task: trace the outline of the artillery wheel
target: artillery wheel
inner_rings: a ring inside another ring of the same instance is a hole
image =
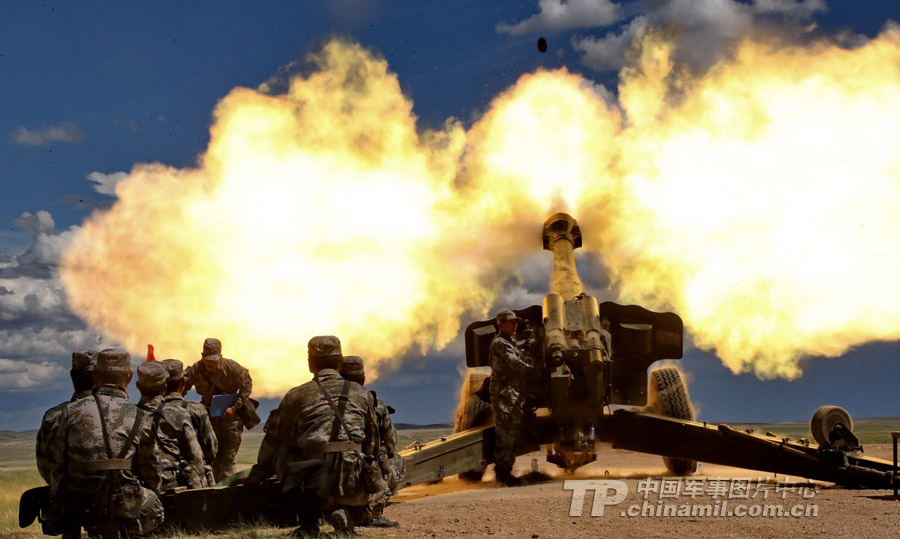
[[[479,426],[489,425],[493,423],[493,416],[491,405],[478,397],[476,393],[482,386],[489,375],[484,372],[468,372],[461,389],[460,402],[457,412],[454,428],[454,434]],[[476,482],[481,481],[486,467],[480,467],[462,472],[458,475],[460,479]]]
[[[843,424],[848,430],[852,431],[853,427],[853,422],[849,413],[843,408],[836,406],[822,406],[816,410],[811,420],[810,428],[813,438],[819,443],[821,448],[834,448],[835,444],[830,438],[830,434],[837,424]]]
[[[673,367],[664,367],[651,371],[649,379],[648,401],[645,411],[677,419],[694,420],[693,410],[684,381],[679,370]],[[663,461],[668,471],[674,475],[679,476],[689,475],[697,471],[697,461],[688,459],[668,457],[663,457]]]

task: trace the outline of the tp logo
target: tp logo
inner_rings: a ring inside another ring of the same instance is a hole
[[[562,490],[571,490],[573,494],[570,505],[569,517],[581,516],[586,492],[590,490],[594,491],[594,496],[590,515],[596,517],[604,515],[604,506],[614,506],[625,500],[628,492],[628,487],[623,481],[615,480],[565,480]]]

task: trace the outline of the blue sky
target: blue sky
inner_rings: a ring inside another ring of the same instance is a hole
[[[622,46],[640,19],[660,24],[686,21],[697,42],[725,48],[726,38],[756,26],[777,27],[784,33],[816,23],[819,36],[844,32],[872,37],[890,20],[900,21],[900,5],[892,1],[866,2],[864,10],[849,2],[795,1],[768,2],[772,9],[740,1],[605,2],[393,2],[341,0],[329,2],[174,2],[132,3],[6,1],[0,7],[0,158],[0,380],[0,429],[22,430],[37,427],[42,411],[68,397],[67,369],[72,349],[107,343],[68,310],[53,264],[68,240],[67,231],[91,214],[116,202],[108,183],[138,162],[159,162],[176,167],[191,166],[207,146],[212,109],[235,86],[254,87],[335,35],[347,36],[385,57],[414,105],[421,129],[438,125],[451,116],[471,123],[493,97],[531,70],[564,66],[614,91]],[[714,355],[689,348],[683,362],[702,419],[736,421],[805,420],[821,404],[841,404],[857,417],[899,415],[900,342],[866,344],[840,358],[804,360],[805,375],[797,381],[761,381],[749,374],[733,376]],[[458,342],[443,351],[414,358],[373,385],[380,395],[398,409],[395,421],[417,423],[452,421],[462,359]],[[520,284],[530,293],[540,295],[548,284],[543,275]],[[539,35],[548,38],[549,52],[540,55],[535,45]],[[685,44],[687,57],[698,58],[709,51],[691,51]],[[39,290],[38,300],[27,300],[28,291]],[[587,284],[602,291],[600,281]]]

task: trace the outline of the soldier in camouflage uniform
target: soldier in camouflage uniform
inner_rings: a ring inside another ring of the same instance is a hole
[[[211,486],[215,484],[212,467],[218,448],[218,442],[211,423],[207,409],[201,403],[188,401],[183,398],[185,383],[183,364],[179,359],[167,359],[162,362],[168,373],[166,387],[165,402],[182,408],[186,410],[197,436],[198,441],[202,451],[207,483]]]
[[[209,409],[214,395],[229,394],[238,394],[237,401],[219,417],[212,417],[211,421],[219,446],[213,464],[213,473],[217,482],[234,473],[235,459],[242,441],[242,434],[245,427],[251,429],[260,422],[255,405],[250,398],[252,387],[252,380],[248,370],[235,361],[221,356],[221,342],[214,338],[207,338],[204,343],[201,360],[185,370],[185,392],[195,387],[204,406]]]
[[[142,395],[139,407],[151,416],[159,450],[162,482],[161,490],[165,492],[180,486],[190,489],[200,488],[209,486],[204,468],[202,451],[186,410],[180,406],[166,403],[163,397],[165,392],[168,373],[164,365],[156,361],[146,361],[137,368],[138,379],[137,386]]]
[[[525,358],[514,342],[513,338],[522,319],[517,317],[512,310],[501,310],[496,317],[499,330],[490,346],[490,358],[492,370],[490,381],[490,393],[495,425],[495,471],[497,480],[511,486],[520,484],[520,479],[512,475],[512,469],[516,456],[516,445],[522,422],[525,380],[524,375],[534,367]]]
[[[51,497],[55,493],[59,478],[50,473],[57,468],[54,461],[49,460],[47,452],[49,444],[58,426],[63,412],[68,404],[77,400],[91,396],[94,385],[94,378],[93,373],[95,369],[98,351],[94,350],[85,350],[72,353],[72,366],[70,374],[74,389],[74,393],[70,399],[51,408],[44,414],[41,425],[37,435],[36,452],[36,459],[39,472],[50,487]]]
[[[284,498],[298,514],[300,526],[294,534],[318,536],[318,519],[324,514],[338,533],[353,533],[353,526],[347,506],[366,506],[373,499],[383,495],[386,488],[375,458],[380,444],[373,404],[369,392],[357,384],[342,379],[338,373],[342,358],[339,339],[332,336],[319,336],[308,341],[309,369],[314,375],[313,380],[290,390],[265,423],[265,436],[259,451],[258,462],[252,467],[247,482],[257,482],[276,473],[283,484]]]
[[[112,538],[150,532],[162,522],[163,510],[157,495],[162,481],[159,472],[158,450],[150,418],[128,400],[126,389],[132,377],[129,354],[123,350],[108,349],[99,353],[94,375],[96,388],[91,397],[77,400],[68,404],[61,415],[58,428],[49,440],[45,455],[56,466],[49,472],[60,478],[53,502],[45,515],[46,520],[68,529],[73,522],[85,526],[91,537]]]
[[[394,527],[399,524],[383,516],[383,512],[391,495],[395,493],[398,485],[405,475],[405,462],[398,454],[398,434],[389,415],[395,411],[370,390],[371,395],[374,402],[380,440],[381,442],[378,453],[378,460],[387,488],[385,495],[364,508],[353,510],[355,522],[359,525],[371,527]],[[365,382],[365,371],[363,359],[358,356],[345,356],[339,372],[343,378],[364,386]]]
[[[37,435],[36,450],[36,460],[39,472],[50,488],[50,498],[52,499],[56,492],[58,483],[61,478],[61,472],[48,454],[49,442],[54,436],[64,410],[69,403],[87,397],[91,397],[94,384],[94,378],[93,373],[96,366],[98,351],[94,350],[75,351],[72,355],[72,366],[70,374],[74,389],[74,393],[69,400],[51,408],[45,413]],[[62,534],[64,539],[81,537],[80,525],[74,524],[71,529],[65,530]]]

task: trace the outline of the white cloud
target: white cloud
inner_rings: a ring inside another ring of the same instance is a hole
[[[572,48],[582,53],[582,63],[597,71],[615,71],[624,66],[626,53],[635,37],[647,26],[661,27],[672,31],[677,37],[675,60],[698,69],[705,69],[727,54],[735,43],[765,21],[769,28],[782,28],[797,25],[805,29],[813,15],[827,10],[824,0],[757,0],[750,2],[735,0],[691,0],[639,1],[614,3],[610,0],[595,2],[584,0],[564,2],[560,0],[539,0],[539,13],[516,24],[498,24],[496,30],[503,33],[521,34],[572,29],[608,29],[603,35],[575,36],[571,39]],[[612,27],[623,21],[628,21],[623,26]]]
[[[574,49],[583,53],[582,62],[592,69],[599,72],[611,70],[616,72],[623,67],[625,62],[625,54],[639,31],[647,25],[647,18],[642,16],[634,19],[619,32],[610,32],[600,38],[591,36],[582,38],[574,37],[571,42]]]
[[[827,7],[824,0],[756,0],[753,5],[753,10],[758,13],[778,13],[801,18],[807,18],[820,11],[827,11]]]
[[[96,192],[106,195],[115,196],[115,188],[117,184],[128,177],[128,173],[124,172],[117,172],[106,174],[98,171],[94,171],[86,175],[86,179],[97,184],[92,186]]]
[[[47,145],[54,142],[58,142],[75,143],[79,142],[84,138],[76,122],[57,122],[59,123],[33,128],[29,128],[22,126],[17,127],[8,137],[8,143],[29,146],[38,146]]]
[[[497,32],[518,35],[541,32],[552,32],[570,29],[604,26],[614,23],[620,19],[620,7],[610,0],[539,0],[539,13],[515,24],[500,23],[496,28]]]
[[[61,385],[62,376],[67,371],[60,365],[45,361],[38,363],[0,358],[0,390],[20,389],[31,389],[51,387]]]
[[[45,210],[40,210],[34,214],[28,212],[23,212],[18,219],[13,220],[13,224],[25,230],[36,232],[47,232],[52,231],[55,227],[55,223],[50,213]]]
[[[107,347],[113,343],[105,343],[69,310],[63,286],[59,279],[57,265],[60,257],[79,228],[73,227],[57,233],[53,233],[54,223],[50,213],[42,210],[33,215],[28,212],[16,220],[16,224],[33,232],[32,242],[22,254],[0,253],[0,349],[4,357],[0,361],[0,389],[26,389],[65,382],[72,350]]]
[[[618,100],[614,93],[608,89],[605,85],[601,84],[586,79],[579,85],[583,88],[589,89],[596,95],[605,101],[609,105],[613,107],[618,107]]]

